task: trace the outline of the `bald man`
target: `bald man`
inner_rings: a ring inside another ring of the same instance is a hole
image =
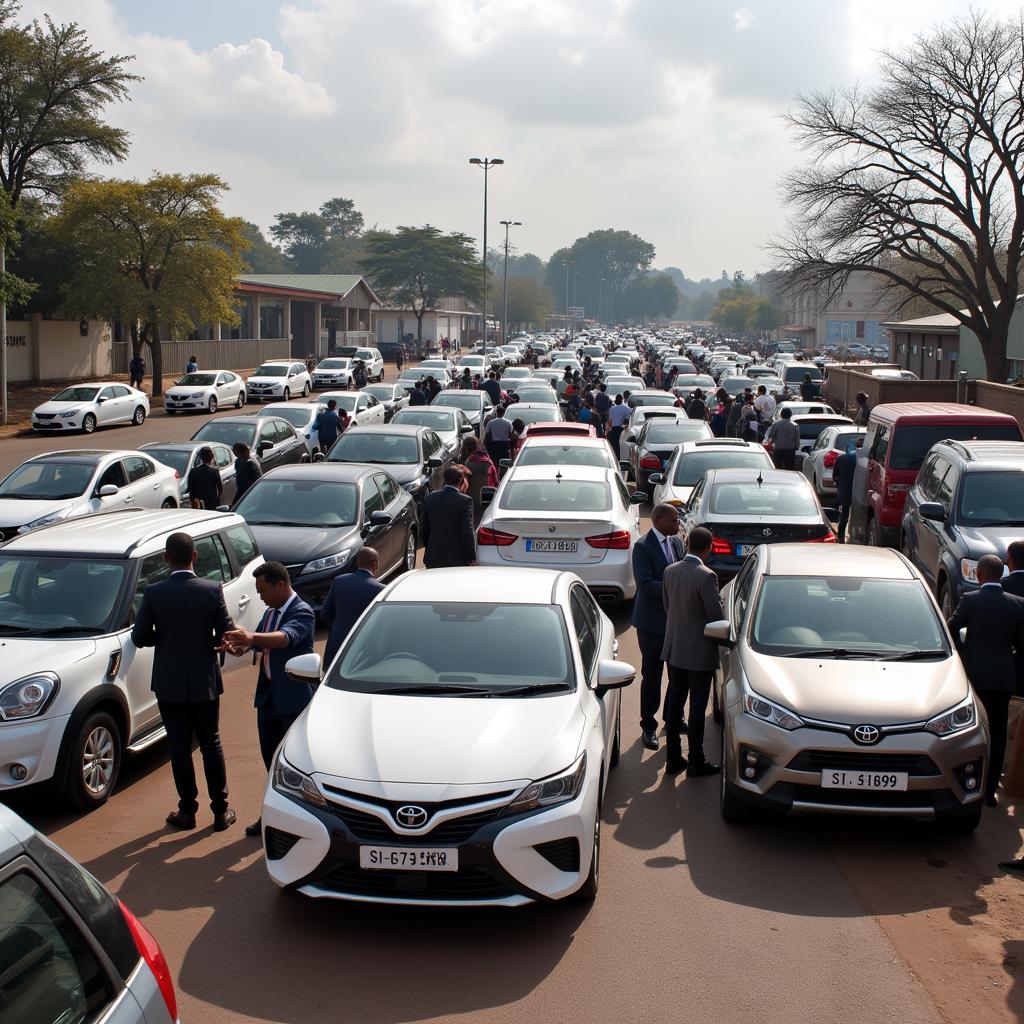
[[[324,652],[324,666],[330,665],[351,630],[364,611],[384,587],[377,579],[380,569],[378,552],[371,547],[363,547],[356,555],[354,571],[336,577],[324,602],[320,617],[330,629]]]

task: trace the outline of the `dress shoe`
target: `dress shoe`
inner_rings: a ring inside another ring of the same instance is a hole
[[[236,822],[237,818],[236,812],[232,809],[228,808],[221,813],[214,816],[213,830],[217,832],[224,831]]]
[[[721,771],[721,765],[711,762],[703,761],[701,762],[692,763],[687,770],[688,776],[698,777],[716,774]]]
[[[660,745],[657,735],[653,729],[643,730],[642,737],[642,742],[644,747],[650,750],[657,751]]]
[[[996,795],[992,794],[985,797],[985,805],[989,807],[995,807],[999,806],[998,800]]]
[[[1007,871],[1020,872],[1024,872],[1024,856],[1008,861],[999,863],[1000,868]]]
[[[189,816],[184,814],[180,811],[173,811],[166,816],[166,823],[176,828],[183,830],[193,830],[196,826],[196,820],[195,816]]]
[[[667,775],[676,775],[686,770],[688,764],[687,759],[684,757],[679,760],[670,760],[666,762],[665,771]]]
[[[261,835],[262,827],[262,819],[258,818],[255,822],[245,827],[245,834],[248,836],[257,836]]]

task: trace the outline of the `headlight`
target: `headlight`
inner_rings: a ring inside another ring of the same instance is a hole
[[[197,392],[193,393],[188,397],[191,399],[199,399],[203,398],[205,393],[202,391]]]
[[[59,678],[55,673],[45,672],[25,677],[7,685],[0,692],[0,720],[6,721],[19,720],[40,715],[51,702],[59,687]]]
[[[413,494],[418,493],[427,484],[428,480],[427,476],[422,476],[408,482],[403,485],[404,489]]]
[[[61,521],[67,517],[71,512],[71,508],[69,507],[48,514],[41,517],[20,528],[18,533],[26,533],[32,530]]]
[[[945,736],[960,732],[973,727],[977,724],[977,714],[973,696],[969,695],[967,699],[948,711],[928,721],[924,729],[939,736]]]
[[[976,584],[978,583],[977,570],[978,561],[964,558],[960,562],[960,568],[962,576],[966,581]]]
[[[352,548],[348,547],[336,553],[313,560],[307,563],[302,570],[302,574],[317,572],[339,567],[343,566],[351,555]]]
[[[80,414],[81,410],[77,409],[72,410],[58,413],[58,417],[64,419],[74,418]]]
[[[307,803],[323,808],[327,808],[327,802],[319,791],[311,778],[289,764],[279,752],[273,766],[273,788],[277,791],[286,795],[293,796]]]
[[[559,804],[571,801],[579,795],[586,774],[587,756],[585,750],[571,767],[556,775],[530,784],[506,807],[507,811],[516,813]]]
[[[801,719],[792,713],[755,693],[745,689],[743,697],[743,708],[744,712],[759,720],[767,722],[781,728],[791,731],[801,727],[805,724]]]

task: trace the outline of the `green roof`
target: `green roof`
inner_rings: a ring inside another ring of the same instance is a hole
[[[239,281],[246,284],[279,288],[290,288],[306,291],[319,292],[334,296],[345,296],[362,281],[376,301],[376,297],[369,285],[361,275],[309,274],[244,274],[239,276]]]

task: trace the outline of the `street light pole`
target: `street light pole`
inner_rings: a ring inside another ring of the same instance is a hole
[[[569,324],[569,282],[570,268],[575,266],[574,260],[563,260],[562,264],[566,269],[565,302],[565,317],[567,341],[571,343],[571,336]]]
[[[501,158],[470,158],[469,163],[481,167],[484,172],[483,230],[482,251],[483,293],[483,354],[486,362],[488,333],[487,320],[487,216],[488,194],[488,172],[492,167],[502,165],[505,161]]]
[[[603,286],[606,280],[602,278],[599,281],[599,296],[598,321],[603,323]]]
[[[503,302],[502,339],[503,343],[507,341],[508,303],[508,266],[509,244],[509,230],[511,226],[521,226],[521,222],[515,221],[503,220],[499,222],[505,227],[504,258],[503,285]]]

